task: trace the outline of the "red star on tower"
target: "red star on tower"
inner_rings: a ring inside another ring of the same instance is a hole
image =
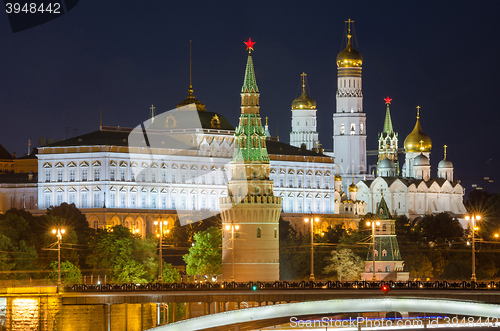
[[[247,46],[247,48],[245,49],[249,50],[253,50],[253,46],[255,43],[256,42],[252,42],[250,37],[248,41],[249,42],[244,42]]]
[[[387,104],[391,104],[392,99],[391,99],[388,97],[384,99],[386,103]]]

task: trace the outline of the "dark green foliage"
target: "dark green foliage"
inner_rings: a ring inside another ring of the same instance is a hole
[[[63,284],[80,284],[82,281],[82,275],[79,268],[68,261],[63,261],[65,262],[61,262],[61,279]],[[47,277],[47,279],[58,280],[58,261],[53,261],[50,265],[50,269],[52,270]]]
[[[91,253],[87,256],[87,263],[96,269],[106,269],[109,273],[109,278],[111,282],[124,283],[130,282],[139,283],[152,282],[154,273],[158,266],[155,260],[155,249],[156,245],[155,241],[148,239],[144,240],[137,236],[132,234],[129,229],[122,226],[115,226],[108,231],[104,230],[100,230],[95,237],[89,244]]]
[[[194,235],[194,245],[189,249],[189,253],[183,256],[183,258],[186,263],[186,271],[188,275],[218,274],[222,274],[222,232],[220,228],[212,227]]]

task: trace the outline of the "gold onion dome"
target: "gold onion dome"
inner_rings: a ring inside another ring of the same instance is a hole
[[[334,181],[342,181],[342,177],[338,174],[337,173],[334,177]]]
[[[304,90],[301,96],[300,97],[295,99],[292,103],[292,109],[316,109],[316,104],[315,100],[309,97]]]
[[[405,152],[430,152],[432,147],[432,143],[430,137],[426,134],[424,132],[420,124],[419,115],[417,115],[417,120],[415,126],[413,130],[406,138],[404,142]]]
[[[337,67],[361,67],[363,59],[362,54],[353,48],[351,40],[352,34],[347,34],[348,40],[346,48],[340,52],[337,56]]]
[[[357,187],[354,183],[351,183],[348,188],[348,191],[351,192],[357,192],[358,188]]]

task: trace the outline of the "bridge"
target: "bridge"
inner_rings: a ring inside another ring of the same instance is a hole
[[[500,282],[477,283],[473,282],[369,282],[365,281],[343,282],[290,282],[283,281],[270,283],[255,282],[245,283],[201,283],[93,285],[66,285],[59,288],[53,287],[41,293],[39,288],[16,288],[5,291],[0,290],[0,307],[3,296],[7,301],[7,324],[15,319],[16,299],[23,298],[33,300],[39,315],[49,316],[52,309],[56,309],[60,319],[59,330],[74,330],[76,325],[86,325],[87,329],[104,330],[126,330],[144,330],[156,327],[160,330],[212,330],[223,329],[244,330],[288,322],[291,316],[312,318],[320,316],[330,316],[340,313],[359,313],[396,311],[404,313],[411,312],[500,317]],[[386,294],[380,289],[385,285],[388,290]]]

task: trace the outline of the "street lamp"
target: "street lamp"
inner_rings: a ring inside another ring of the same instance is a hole
[[[472,226],[472,275],[471,279],[472,283],[477,281],[475,270],[475,231],[479,229],[475,225],[477,220],[478,222],[481,218],[481,216],[479,215],[466,215],[465,218],[467,220],[471,220]]]
[[[60,257],[61,247],[60,245],[62,240],[62,236],[65,232],[65,229],[61,228],[58,227],[58,228],[52,230],[52,233],[56,235],[57,239],[58,249],[58,285],[60,285],[62,284],[61,279],[61,261]]]
[[[376,276],[375,271],[376,273],[375,264],[375,226],[379,226],[381,222],[377,221],[369,221],[365,223],[367,224],[365,225],[370,226],[371,224],[372,230],[372,242],[373,246],[372,251],[373,264],[372,269],[373,272],[372,281],[377,281]]]
[[[157,237],[159,237],[159,271],[158,282],[161,283],[162,283],[162,249],[163,225],[167,225],[169,223],[166,221],[159,221],[161,222],[155,221],[154,223],[155,225],[159,225],[160,229],[160,233],[158,234],[157,232]]]
[[[314,257],[313,242],[314,234],[313,230],[314,222],[319,222],[319,218],[317,217],[313,217],[313,215],[311,213],[311,218],[306,218],[303,220],[307,223],[310,219],[310,224],[311,230],[310,228],[311,236],[311,268],[310,281],[314,281],[315,280],[314,271]]]
[[[230,225],[226,225],[226,230],[231,230],[231,253],[232,265],[231,278],[231,282],[234,282],[234,247],[235,243],[234,238],[234,232],[239,229],[239,225],[232,224]]]

